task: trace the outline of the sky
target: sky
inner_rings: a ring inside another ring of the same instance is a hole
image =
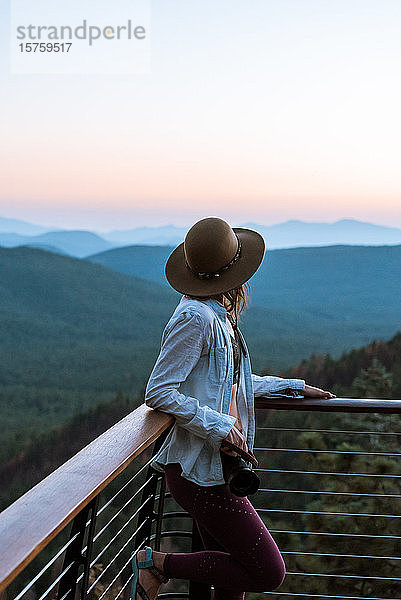
[[[203,216],[217,215],[234,223],[255,222],[270,224],[292,219],[331,221],[346,217],[401,227],[401,77],[401,2],[397,0],[173,0],[151,0],[150,25],[150,65],[149,72],[47,75],[10,73],[10,0],[0,0],[0,104],[1,124],[0,151],[0,216],[67,228],[84,227],[103,230],[141,225],[190,224]]]

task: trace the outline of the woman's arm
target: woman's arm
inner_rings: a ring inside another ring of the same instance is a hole
[[[255,397],[267,395],[272,392],[277,392],[284,389],[305,390],[305,381],[301,379],[289,379],[273,376],[259,376],[252,373],[252,380]]]
[[[304,380],[300,379],[287,379],[271,376],[259,376],[252,373],[252,378],[254,390],[254,397],[263,396],[273,392],[277,392],[286,389],[294,391],[294,396],[296,390],[302,390],[303,395],[307,397],[311,397],[327,399],[335,398],[335,396],[330,392],[306,384]]]
[[[219,449],[222,441],[227,435],[234,425],[236,420],[234,416],[221,413],[207,406],[200,406],[198,399],[183,394],[178,390],[197,363],[202,353],[204,334],[204,326],[198,313],[186,312],[170,326],[167,326],[163,335],[161,350],[149,379],[145,394],[145,405],[173,415],[179,426],[208,441],[215,449]]]

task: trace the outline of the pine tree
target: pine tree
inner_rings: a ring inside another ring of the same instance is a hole
[[[393,379],[392,375],[377,358],[373,358],[370,366],[366,369],[362,369],[359,376],[355,378],[352,384],[352,392],[354,396],[362,398],[390,398],[392,393]]]

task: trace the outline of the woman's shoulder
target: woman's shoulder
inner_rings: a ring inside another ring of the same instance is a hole
[[[174,332],[176,336],[189,337],[202,339],[206,348],[214,344],[222,334],[221,329],[218,323],[219,319],[218,315],[208,302],[185,296],[182,296],[180,301],[165,327],[162,338],[163,342]]]
[[[200,300],[183,295],[180,301],[169,320],[168,327],[170,327],[178,322],[187,321],[196,321],[205,331],[211,325],[216,317],[213,310],[205,303]]]
[[[173,314],[174,315],[179,315],[186,314],[190,315],[197,316],[203,321],[212,321],[215,317],[213,310],[204,302],[200,300],[186,296],[182,296],[182,297]]]

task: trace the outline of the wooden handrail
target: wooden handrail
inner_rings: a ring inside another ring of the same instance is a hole
[[[339,398],[330,399],[304,398],[297,399],[293,398],[283,398],[259,397],[255,399],[255,409],[262,409],[301,410],[332,412],[382,413],[390,413],[401,414],[401,400],[369,399]]]
[[[136,457],[157,439],[169,426],[175,420],[172,416],[150,408],[143,404],[136,409],[84,448],[56,470],[31,489],[0,514],[0,592],[4,590],[9,584],[55,536],[103,489]]]

